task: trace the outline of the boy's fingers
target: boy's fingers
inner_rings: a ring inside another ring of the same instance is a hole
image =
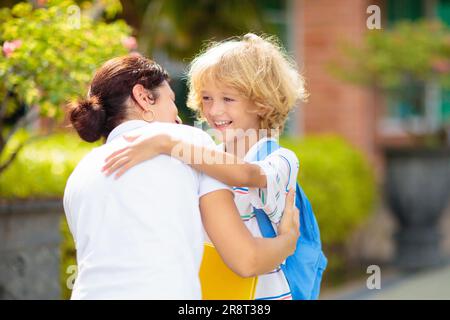
[[[131,161],[122,166],[115,176],[115,179],[117,179],[124,174],[127,170],[133,166],[134,166],[134,162],[133,164]]]
[[[287,197],[286,198],[286,212],[294,225],[298,231],[300,225],[299,224],[299,211],[297,207],[295,205],[295,189],[291,188],[288,193]]]
[[[131,160],[129,157],[126,157],[119,159],[114,162],[107,171],[106,174],[108,176],[112,173],[116,171],[118,169],[123,166]]]
[[[294,211],[294,217],[293,215],[294,222],[298,230],[300,228],[300,224],[299,211],[296,207]]]
[[[117,163],[117,161],[121,159],[121,157],[115,157],[111,159],[106,163],[105,164],[102,169],[102,171],[109,171],[111,167]]]
[[[123,148],[115,151],[111,154],[105,159],[105,162],[107,162],[112,158],[128,149],[129,147],[127,146]]]
[[[288,193],[287,197],[286,198],[286,203],[285,207],[288,208],[294,208],[295,206],[295,189],[291,188]]]
[[[292,192],[292,189],[290,189],[286,197],[285,204],[285,208],[284,212],[283,217],[284,220],[290,222],[288,223],[293,223],[291,222],[293,218],[294,217],[292,217],[294,213],[293,212],[294,206],[293,208],[294,202],[294,196]]]

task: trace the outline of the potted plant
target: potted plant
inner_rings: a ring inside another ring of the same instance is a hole
[[[385,190],[388,202],[399,223],[399,229],[396,235],[397,247],[396,264],[406,270],[415,270],[437,265],[442,261],[439,244],[438,222],[450,198],[450,126],[436,118],[436,111],[440,106],[439,92],[450,88],[450,28],[436,20],[411,21],[401,22],[387,30],[373,30],[366,33],[361,44],[357,45],[344,44],[343,49],[343,59],[332,64],[331,69],[336,76],[349,82],[372,87],[390,101],[399,101],[413,110],[423,108],[426,113],[420,128],[405,128],[409,135],[409,143],[400,147],[384,146],[386,166]]]

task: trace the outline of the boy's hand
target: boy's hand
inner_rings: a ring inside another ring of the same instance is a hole
[[[287,196],[286,195],[285,209],[281,220],[278,226],[278,235],[286,235],[290,236],[292,241],[290,241],[291,249],[292,253],[294,253],[296,248],[297,241],[300,235],[299,226],[300,228],[299,215],[299,211],[295,205],[295,189],[291,188]]]
[[[108,176],[117,171],[115,178],[118,178],[126,172],[130,168],[142,162],[153,158],[164,153],[169,146],[172,140],[170,136],[163,134],[143,139],[139,139],[139,136],[129,136],[124,138],[131,143],[127,146],[114,152],[105,159],[105,164],[101,170]]]

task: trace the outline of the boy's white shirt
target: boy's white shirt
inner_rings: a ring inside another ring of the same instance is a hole
[[[244,222],[253,235],[257,237],[262,237],[256,218],[253,213],[253,207],[260,209],[264,209],[272,222],[275,232],[277,232],[277,225],[280,221],[283,214],[287,192],[291,188],[295,188],[299,169],[299,162],[297,157],[294,152],[285,148],[280,148],[269,155],[264,159],[259,161],[255,161],[257,151],[269,138],[263,138],[251,147],[245,156],[243,160],[260,166],[267,178],[267,188],[239,188],[233,187],[234,197],[236,205]],[[291,299],[290,290],[286,278],[279,267],[271,272],[258,277],[255,299]],[[224,151],[223,143],[217,147]]]

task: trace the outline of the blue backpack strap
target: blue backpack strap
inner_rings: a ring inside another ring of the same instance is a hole
[[[263,209],[257,209],[253,206],[253,211],[255,214],[262,236],[266,238],[272,238],[276,237],[276,233],[270,220],[266,214]],[[266,157],[274,151],[281,147],[273,140],[268,140],[257,150],[256,159],[257,161],[265,159]]]
[[[256,160],[257,161],[263,160],[269,155],[273,152],[279,149],[280,147],[276,141],[272,140],[268,140],[257,149]]]
[[[266,238],[275,238],[276,234],[271,222],[266,213],[261,209],[257,209],[253,207],[254,212],[258,223],[259,228],[263,237]]]

